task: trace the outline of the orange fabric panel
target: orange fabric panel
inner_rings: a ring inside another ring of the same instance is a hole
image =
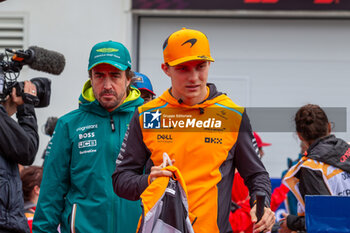
[[[188,197],[189,211],[198,218],[193,226],[194,232],[209,232],[214,233],[220,231],[217,225],[218,211],[218,192],[217,185],[222,180],[222,176],[220,172],[220,167],[227,159],[229,152],[237,141],[238,133],[241,121],[241,114],[245,110],[237,106],[225,96],[218,96],[221,100],[219,105],[229,106],[226,108],[213,104],[218,100],[206,101],[204,105],[188,106],[180,105],[175,101],[170,103],[165,107],[166,102],[159,99],[157,99],[139,108],[140,116],[140,124],[143,135],[143,141],[151,153],[151,159],[155,166],[159,166],[163,161],[162,153],[166,152],[170,158],[175,160],[174,166],[178,168],[183,176],[188,192]],[[186,114],[191,115],[191,119],[199,119],[206,121],[208,117],[218,119],[222,122],[221,130],[203,130],[194,129],[190,130],[179,127],[164,129],[143,129],[143,111],[147,111],[147,109],[154,109],[152,112],[159,110],[162,115],[173,116],[184,115],[183,120],[186,121]],[[199,107],[205,107],[205,114],[200,114]],[[229,108],[239,109],[235,111],[230,110]]]

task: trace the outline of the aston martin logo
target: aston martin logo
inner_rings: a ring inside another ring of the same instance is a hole
[[[105,53],[114,52],[118,52],[119,50],[118,49],[110,48],[102,48],[95,51]]]
[[[191,47],[190,45],[191,48],[197,41],[197,39],[193,38],[194,39],[190,39],[186,41],[182,44],[182,46],[186,44],[187,43],[191,43]]]

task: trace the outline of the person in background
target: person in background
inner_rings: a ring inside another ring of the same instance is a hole
[[[234,233],[240,233],[242,232],[249,233],[253,232],[253,223],[251,219],[250,213],[251,209],[249,204],[250,198],[248,189],[245,185],[243,179],[237,171],[236,171],[234,179],[232,191],[231,196],[232,201],[231,206],[231,212],[229,218],[232,228]],[[275,189],[271,196],[271,210],[274,211],[276,210],[286,197],[286,193],[290,190],[284,186]],[[271,146],[271,143],[263,142],[261,138],[258,133],[254,132],[253,133],[259,152],[259,156],[261,160],[264,155],[263,147]]]
[[[286,198],[286,196],[289,191],[289,189],[283,184],[279,185],[281,186],[275,188],[271,196],[271,204],[270,206],[271,210],[276,211],[278,208]],[[256,140],[257,145],[259,149],[260,160],[261,159],[262,159],[265,154],[263,147],[271,146],[271,143],[269,143],[263,142],[261,138],[258,133],[254,132],[254,137]]]
[[[243,178],[242,178],[237,170],[235,172],[234,182],[233,180],[233,186],[231,194],[231,198],[236,204],[246,200],[249,200],[249,192],[247,187],[245,186]],[[264,152],[262,147],[269,146],[272,144],[271,143],[267,143],[262,141],[261,137],[255,132],[253,132],[254,137],[256,145],[258,148],[258,152],[260,160],[264,156]]]
[[[287,197],[285,201],[285,205],[289,214],[293,215],[297,215],[297,204],[298,202],[296,198],[292,192],[288,192]],[[288,169],[284,170],[282,173],[282,180],[290,168],[297,164],[304,155],[307,149],[307,148],[304,142],[301,141],[300,144],[300,152],[297,159],[293,160],[290,158],[287,159],[287,163]]]
[[[56,126],[58,118],[56,117],[48,117],[46,122],[44,126],[44,130],[45,134],[51,137],[52,137],[52,136],[54,132],[54,130]]]
[[[156,95],[155,94],[153,91],[153,88],[150,79],[145,75],[141,73],[135,72],[134,73],[135,77],[133,79],[133,85],[140,90],[141,94],[141,98],[144,100],[144,104],[148,103],[149,101],[153,100]]]
[[[141,107],[135,112],[118,157],[116,169],[113,175],[113,183],[115,192],[120,196],[132,200],[138,200],[142,192],[158,177],[173,176],[172,172],[162,169],[163,153],[166,152],[174,162],[184,178],[188,193],[189,213],[193,228],[195,233],[210,232],[231,232],[231,227],[228,220],[232,186],[235,168],[237,167],[248,187],[251,194],[252,220],[256,222],[256,214],[255,193],[260,191],[266,194],[265,211],[261,220],[255,224],[255,231],[260,232],[270,231],[275,220],[274,214],[269,208],[271,186],[269,177],[266,170],[258,157],[257,149],[253,144],[253,136],[249,120],[246,114],[245,109],[233,103],[231,99],[216,89],[215,85],[207,82],[210,65],[214,60],[210,54],[208,37],[200,31],[185,28],[173,33],[166,39],[163,45],[164,62],[161,66],[163,71],[171,79],[171,87],[159,97]],[[174,116],[173,120],[178,120],[176,126],[168,127],[161,119],[168,115]],[[201,120],[208,122],[214,117],[220,119],[206,129],[202,128]],[[144,174],[144,167],[149,158],[153,164],[150,174]],[[199,120],[194,131],[191,127],[181,126],[181,122],[195,122]],[[180,117],[187,116],[186,120]]]
[[[312,104],[308,104],[301,107],[295,115],[296,132],[300,140],[307,146],[307,150],[305,154],[297,164],[290,169],[284,177],[283,182],[294,194],[298,201],[298,216],[292,215],[288,215],[281,221],[279,232],[284,233],[295,231],[306,231],[305,220],[305,195],[323,195],[346,196],[350,194],[346,191],[350,189],[350,179],[344,179],[344,177],[350,177],[350,161],[347,156],[350,150],[349,144],[343,140],[331,134],[331,125],[326,114],[320,106]]]
[[[30,232],[32,232],[32,224],[35,211],[39,196],[40,191],[40,187],[42,179],[43,172],[43,168],[38,166],[29,166],[24,168],[20,174],[21,179],[22,183],[23,196],[24,200],[24,213],[28,220],[28,224],[30,229]]]
[[[48,117],[46,122],[44,126],[44,133],[49,136],[52,137],[55,128],[57,123],[58,118],[56,117]],[[48,148],[50,146],[50,142],[49,142],[42,155],[43,162],[42,166],[44,165],[45,155]]]
[[[271,146],[271,143],[267,143],[262,141],[261,137],[255,132],[253,132],[254,137],[256,141],[258,149],[259,149],[259,155],[261,160],[265,154],[264,149],[263,151],[263,147],[270,146]]]
[[[143,101],[139,90],[131,86],[131,82],[134,75],[131,69],[131,60],[129,52],[122,43],[111,41],[98,43],[91,49],[88,68],[89,79],[85,84],[79,99],[79,108],[59,118],[45,158],[44,173],[37,207],[35,213],[33,224],[33,232],[56,232],[59,224],[62,233],[74,232],[79,233],[134,233],[141,213],[140,201],[131,201],[118,197],[113,191],[111,176],[114,170],[117,157],[130,120],[136,108],[142,105]]]
[[[144,104],[148,103],[149,102],[154,99],[156,95],[153,91],[153,87],[151,82],[149,78],[145,75],[141,73],[135,72],[134,71],[133,85],[140,90],[141,94],[141,98],[144,100]],[[153,165],[151,160],[150,159],[146,162],[145,169],[145,173],[148,174],[150,173],[150,170]]]
[[[36,116],[33,103],[23,102],[24,99],[36,98],[36,87],[31,81],[24,81],[24,89],[23,94],[17,93],[16,88],[12,88],[10,94],[5,97],[3,102],[0,102],[0,191],[0,233],[14,233],[12,232],[26,233],[30,232],[26,218],[23,212],[23,208],[24,202],[18,164],[23,165],[31,165],[34,161],[38,149],[39,143],[38,129]],[[17,123],[11,116],[16,112]],[[0,74],[0,83],[3,82],[2,77]],[[6,93],[1,90],[1,94]]]

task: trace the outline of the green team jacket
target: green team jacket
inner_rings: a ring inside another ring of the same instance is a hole
[[[33,232],[57,232],[57,228],[60,223],[61,233],[73,232],[80,233],[134,233],[141,213],[140,201],[131,201],[120,198],[114,193],[111,176],[114,172],[119,151],[130,120],[136,108],[142,105],[143,101],[138,90],[133,88],[121,106],[111,112],[105,110],[94,97],[90,81],[85,84],[79,99],[79,108],[65,115],[58,120],[53,137],[49,144],[45,157],[44,172],[38,204],[35,213],[33,225]]]

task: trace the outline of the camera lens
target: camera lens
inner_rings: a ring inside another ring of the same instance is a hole
[[[34,78],[30,80],[36,87],[37,91],[37,96],[39,99],[39,105],[38,103],[35,107],[39,108],[46,107],[50,104],[51,88],[51,80],[50,80],[47,78]]]

